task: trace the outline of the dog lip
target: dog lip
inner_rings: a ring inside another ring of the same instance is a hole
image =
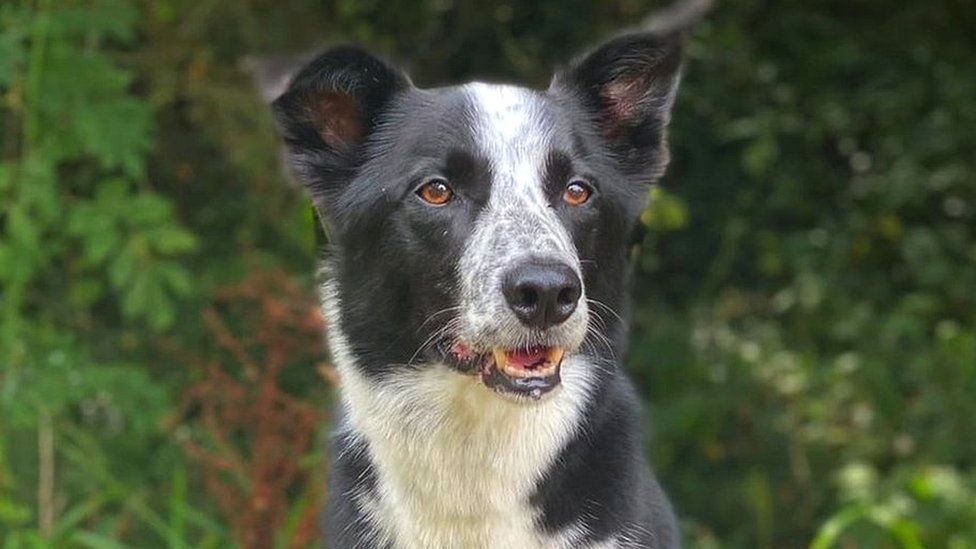
[[[537,346],[528,348],[512,349],[494,348],[491,354],[493,360],[486,361],[481,374],[482,383],[495,391],[538,399],[555,388],[561,383],[560,370],[562,360],[565,353],[562,348]]]
[[[465,374],[477,375],[483,364],[488,358],[486,355],[477,353],[468,346],[459,340],[444,339],[438,346],[440,356],[444,358],[448,365],[452,367],[459,372]]]
[[[487,387],[498,393],[538,400],[561,384],[561,380],[558,366],[552,373],[543,377],[511,377],[502,372],[499,368],[492,367],[481,374],[482,383]]]
[[[479,353],[460,340],[448,340],[443,342],[440,348],[449,365],[460,373],[475,376],[488,388],[500,394],[538,399],[561,384],[560,367],[566,351],[562,348],[539,345],[519,348],[509,348],[497,347],[488,352]]]

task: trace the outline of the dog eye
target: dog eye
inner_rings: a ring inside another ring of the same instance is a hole
[[[572,180],[566,187],[563,194],[563,200],[568,204],[572,206],[580,206],[589,200],[593,192],[590,186],[586,183],[580,180]]]
[[[438,206],[445,204],[453,198],[453,192],[445,180],[439,178],[435,178],[426,182],[417,189],[416,193],[421,199],[429,204]]]

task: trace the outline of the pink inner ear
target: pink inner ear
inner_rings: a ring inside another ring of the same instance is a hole
[[[601,94],[605,102],[607,110],[604,130],[608,137],[614,137],[620,131],[621,126],[631,122],[642,115],[642,104],[645,100],[650,77],[639,73],[622,74],[612,82],[604,86]]]
[[[313,122],[320,132],[327,145],[334,147],[348,147],[358,141],[363,135],[363,126],[358,104],[354,97],[348,93],[340,91],[331,91],[320,96],[311,102],[311,107]]]

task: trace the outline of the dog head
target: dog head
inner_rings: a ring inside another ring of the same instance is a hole
[[[331,49],[304,67],[272,105],[293,165],[310,192],[330,239],[329,282],[339,300],[338,320],[364,374],[380,378],[401,369],[446,364],[461,373],[478,376],[490,389],[518,398],[539,397],[559,385],[561,358],[572,353],[611,354],[623,331],[617,313],[624,301],[628,244],[652,182],[662,175],[668,159],[665,131],[679,80],[681,48],[679,35],[641,32],[618,36],[586,54],[555,75],[547,91],[483,83],[428,89],[416,88],[404,73],[358,48]]]

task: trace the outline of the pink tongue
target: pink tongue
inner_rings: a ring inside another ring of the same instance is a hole
[[[506,352],[506,357],[510,363],[522,368],[529,368],[543,362],[547,357],[548,348],[540,346],[527,349],[519,349]]]

